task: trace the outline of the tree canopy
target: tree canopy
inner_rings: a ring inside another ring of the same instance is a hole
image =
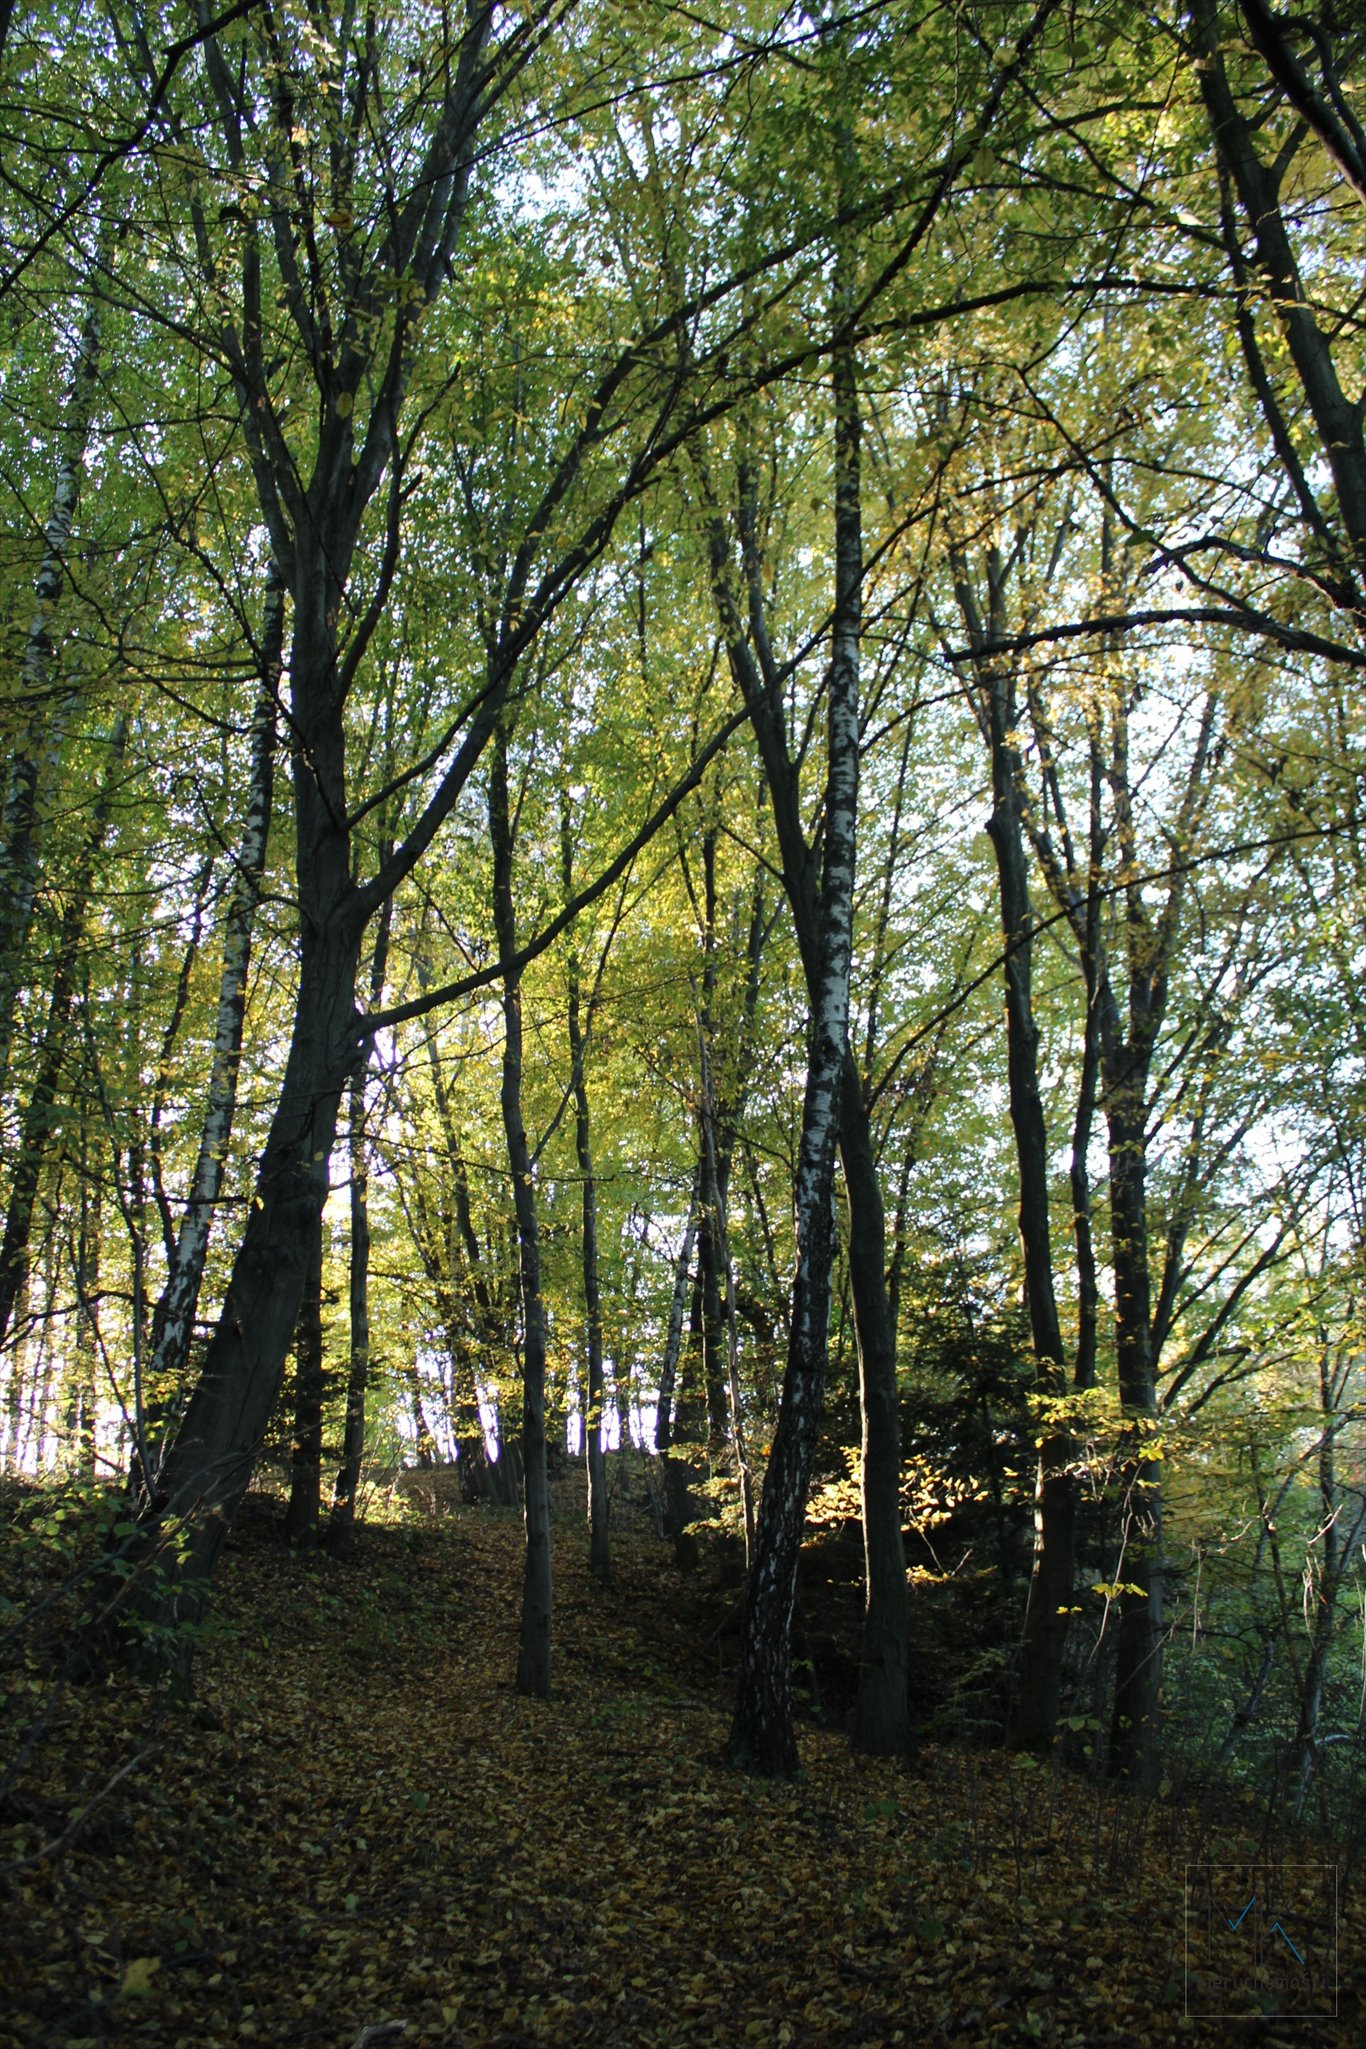
[[[1366,666],[1362,38],[1349,9],[1291,18],[1256,0],[1089,7],[1053,0],[689,9],[643,0],[0,7],[0,1204],[0,1448],[10,1474],[76,1484],[110,1504],[80,1595],[77,1663],[185,1681],[223,1541],[252,1482],[287,1485],[290,1541],[348,1550],[372,1485],[403,1467],[453,1467],[464,1499],[524,1511],[518,1689],[553,1694],[555,1471],[581,1455],[594,1583],[612,1577],[610,1456],[639,1470],[679,1563],[737,1550],[747,1573],[731,1762],[776,1777],[797,1770],[792,1635],[803,1534],[827,1521],[860,1532],[863,1611],[844,1705],[857,1750],[904,1756],[929,1705],[924,1622],[974,1559],[997,1590],[977,1701],[990,1732],[1026,1752],[1082,1751],[1147,1790],[1185,1764],[1249,1773],[1328,1825],[1357,1798],[1361,1737],[1344,1621],[1362,1586],[1363,914],[1361,670]]]

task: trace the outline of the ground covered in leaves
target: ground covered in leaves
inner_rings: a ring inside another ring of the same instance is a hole
[[[160,1701],[121,1678],[101,1688],[67,1686],[35,1651],[7,1668],[0,1806],[0,2042],[82,2049],[111,2044],[207,2049],[244,2043],[521,2049],[575,2045],[1019,2044],[1160,2046],[1175,2040],[1355,2044],[1363,2039],[1355,1900],[1340,1902],[1338,2019],[1198,2019],[1186,2013],[1186,1866],[1256,1857],[1244,1820],[1116,1797],[1078,1775],[982,1752],[926,1747],[906,1766],[853,1759],[837,1730],[803,1727],[804,1779],[792,1787],[745,1781],[721,1765],[731,1686],[707,1602],[648,1531],[618,1538],[613,1587],[591,1581],[580,1527],[556,1531],[556,1699],[534,1703],[511,1690],[521,1567],[517,1521],[484,1509],[459,1510],[428,1526],[366,1528],[353,1562],[291,1558],[259,1503],[225,1559],[220,1602],[187,1708]]]

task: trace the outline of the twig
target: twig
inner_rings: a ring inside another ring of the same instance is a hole
[[[117,1785],[152,1754],[153,1746],[149,1746],[126,1761],[71,1820],[61,1834],[47,1844],[0,1867],[0,1877],[4,1877],[59,1853],[71,1843],[95,1808],[110,1795]]]

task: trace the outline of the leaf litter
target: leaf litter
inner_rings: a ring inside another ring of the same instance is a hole
[[[520,1527],[510,1516],[463,1509],[433,1528],[367,1527],[353,1561],[292,1557],[256,1516],[224,1559],[215,1626],[197,1656],[193,1702],[176,1708],[123,1679],[80,1689],[28,1666],[9,1690],[0,1808],[0,2041],[17,2049],[233,2049],[241,2043],[482,2049],[688,2045],[1029,2044],[1150,2049],[1181,2039],[1343,2044],[1360,2040],[1361,2007],[1352,1986],[1356,1901],[1341,1902],[1338,2018],[1204,2022],[1185,2014],[1186,1863],[1250,1853],[1237,1824],[1100,1788],[1080,1775],[991,1752],[926,1746],[907,1763],[854,1758],[837,1730],[802,1726],[803,1778],[779,1787],[739,1777],[722,1764],[731,1693],[695,1593],[651,1536],[619,1536],[610,1588],[592,1580],[578,1529],[556,1529],[555,1699],[533,1702],[512,1690],[521,1570]]]

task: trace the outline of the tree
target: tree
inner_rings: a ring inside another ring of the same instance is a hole
[[[353,800],[348,788],[348,700],[385,608],[401,556],[408,458],[402,418],[424,349],[424,315],[443,292],[469,208],[473,162],[506,98],[559,22],[554,11],[495,31],[491,12],[477,8],[438,53],[434,85],[370,24],[355,43],[282,42],[277,24],[245,25],[231,59],[216,36],[204,43],[205,70],[235,200],[226,246],[215,243],[197,189],[201,159],[193,152],[185,202],[204,286],[231,308],[214,341],[242,407],[248,461],[272,546],[294,603],[289,712],[294,736],[295,872],[300,905],[299,976],[288,1060],[224,1305],[197,1382],[143,1511],[151,1556],[163,1555],[157,1531],[167,1517],[192,1525],[174,1565],[177,1612],[193,1614],[273,1407],[302,1294],[312,1220],[322,1206],[340,1102],[356,1060],[355,989],[364,928],[432,845],[497,727],[523,653],[555,606],[604,546],[620,509],[640,488],[638,448],[658,438],[678,398],[675,382],[646,383],[640,420],[631,399],[637,349],[614,349],[567,432],[542,452],[540,485],[524,505],[518,480],[497,512],[502,579],[484,624],[485,681],[449,723],[434,755],[442,770],[383,864],[361,882],[353,873]],[[392,69],[419,144],[398,165],[361,116]],[[629,450],[604,498],[589,498],[570,527],[572,494],[593,453],[625,429]],[[318,422],[301,459],[278,366],[298,352]],[[387,497],[379,534],[366,541],[366,515],[382,483]],[[276,328],[265,266],[274,252],[282,326]],[[168,110],[162,127],[179,148],[185,141],[183,117]],[[404,786],[431,763],[397,771]]]

